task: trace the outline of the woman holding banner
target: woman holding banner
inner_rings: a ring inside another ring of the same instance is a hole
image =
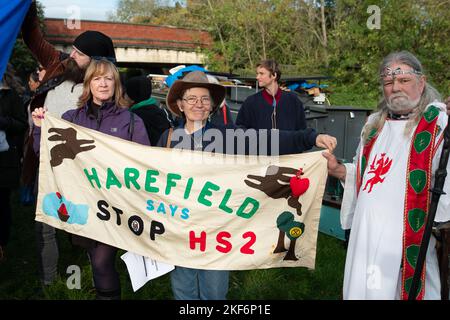
[[[170,88],[166,98],[167,107],[176,116],[183,119],[179,127],[165,131],[156,145],[163,147],[195,150],[237,154],[251,154],[254,149],[261,155],[261,150],[269,151],[265,154],[286,154],[299,153],[314,147],[309,141],[315,141],[316,146],[328,149],[332,152],[336,146],[336,139],[328,135],[318,134],[311,128],[298,131],[279,131],[279,147],[278,152],[272,148],[276,145],[271,141],[276,138],[271,131],[267,132],[267,139],[263,141],[261,131],[254,130],[256,140],[244,139],[245,145],[241,149],[234,144],[235,138],[239,133],[233,124],[224,127],[220,127],[212,124],[209,120],[209,116],[215,112],[225,97],[225,89],[222,85],[209,82],[206,74],[200,71],[194,71],[187,74],[183,79],[175,81]],[[228,291],[229,271],[215,270],[202,270],[177,266],[171,273],[172,288],[175,299],[180,300],[224,300]],[[227,129],[232,131],[237,135],[227,135]],[[217,137],[221,136],[217,139],[211,139],[211,136]],[[214,148],[210,147],[214,142]]]
[[[127,140],[146,145],[151,145],[142,119],[128,111],[129,101],[123,97],[123,93],[118,71],[115,65],[106,59],[92,60],[84,76],[83,92],[79,100],[77,109],[70,110],[63,114],[61,118],[75,124],[92,129]],[[115,268],[115,260],[118,249],[109,245],[100,242],[74,235],[73,242],[87,248],[92,268],[97,295],[97,299],[104,300],[120,299],[121,292],[119,276]],[[31,114],[35,128],[34,134],[34,150],[39,154],[40,128],[45,112],[44,108],[38,108]]]

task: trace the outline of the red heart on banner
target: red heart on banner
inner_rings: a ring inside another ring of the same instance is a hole
[[[302,169],[300,169],[296,175],[290,179],[290,186],[292,193],[292,195],[296,198],[297,198],[306,192],[309,187],[310,183],[308,178],[301,178],[300,175],[302,175]]]

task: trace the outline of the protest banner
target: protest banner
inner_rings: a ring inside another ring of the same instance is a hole
[[[236,270],[281,267],[301,267],[314,268],[318,227],[322,199],[327,175],[326,162],[320,152],[272,157],[215,154],[195,151],[144,146],[107,135],[46,115],[42,129],[40,154],[39,189],[36,219],[57,228],[170,264],[203,269]]]

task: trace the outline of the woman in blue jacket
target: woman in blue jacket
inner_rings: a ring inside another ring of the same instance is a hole
[[[122,86],[120,82],[119,73],[114,64],[105,59],[95,60],[93,59],[86,71],[83,86],[83,92],[79,100],[77,109],[70,110],[63,114],[62,118],[75,124],[127,140],[150,146],[148,136],[143,121],[137,116],[128,111],[129,101],[123,97]],[[109,245],[100,242],[73,235],[73,241],[87,249],[91,264],[98,299],[104,300],[119,299],[121,293],[119,276],[115,268],[115,260],[118,249]],[[35,126],[34,135],[34,149],[38,154],[41,129],[41,122],[45,112],[44,108],[38,108],[31,114]]]

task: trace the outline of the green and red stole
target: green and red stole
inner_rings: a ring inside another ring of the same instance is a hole
[[[430,186],[432,174],[432,164],[437,128],[437,122],[439,113],[439,109],[431,105],[423,115],[414,133],[410,148],[408,160],[406,180],[406,189],[403,224],[402,280],[401,293],[401,299],[406,301],[411,286],[415,268],[424,231],[430,200]],[[377,130],[373,129],[368,138],[363,148],[361,159],[357,165],[357,175],[356,179],[357,187],[357,194],[359,194],[362,183],[363,177],[371,151],[381,129]],[[424,296],[425,280],[425,265],[420,278],[420,283],[418,287],[417,300],[422,300]]]

